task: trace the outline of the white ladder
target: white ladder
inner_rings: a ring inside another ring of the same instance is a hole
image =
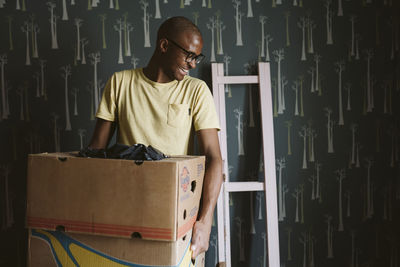
[[[265,62],[258,62],[258,75],[232,76],[224,76],[224,68],[223,63],[212,63],[212,80],[213,96],[220,122],[221,129],[219,133],[219,138],[221,149],[222,158],[224,163],[223,169],[224,181],[222,185],[217,204],[218,226],[218,256],[219,260],[218,267],[222,266],[231,267],[230,217],[229,214],[229,193],[234,192],[264,191],[266,212],[266,226],[268,257],[269,267],[280,267],[279,238],[278,224],[277,201],[276,175],[275,164],[274,132],[273,123],[272,102],[269,63]],[[264,182],[229,182],[228,160],[226,136],[227,136],[226,127],[225,94],[224,84],[259,84],[261,111],[261,119],[263,147]]]

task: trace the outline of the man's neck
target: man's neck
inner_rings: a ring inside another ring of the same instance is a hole
[[[154,63],[154,59],[152,58],[149,63],[143,70],[144,75],[149,79],[155,82],[162,83],[167,83],[172,81],[165,73],[159,65]]]

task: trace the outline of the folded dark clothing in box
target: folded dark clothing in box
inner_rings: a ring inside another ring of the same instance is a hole
[[[94,149],[87,147],[79,151],[79,156],[83,157],[104,158],[118,159],[139,160],[150,160],[148,161],[156,160],[160,160],[168,157],[160,151],[155,148],[151,146],[146,146],[142,144],[136,144],[132,146],[121,144],[118,143],[106,149]]]

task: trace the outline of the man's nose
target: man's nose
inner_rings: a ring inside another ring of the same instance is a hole
[[[192,69],[196,68],[196,60],[192,60],[192,61],[188,63],[188,64],[191,70]]]

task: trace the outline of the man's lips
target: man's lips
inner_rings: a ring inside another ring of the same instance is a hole
[[[179,67],[179,69],[182,73],[184,75],[188,74],[189,70]]]

